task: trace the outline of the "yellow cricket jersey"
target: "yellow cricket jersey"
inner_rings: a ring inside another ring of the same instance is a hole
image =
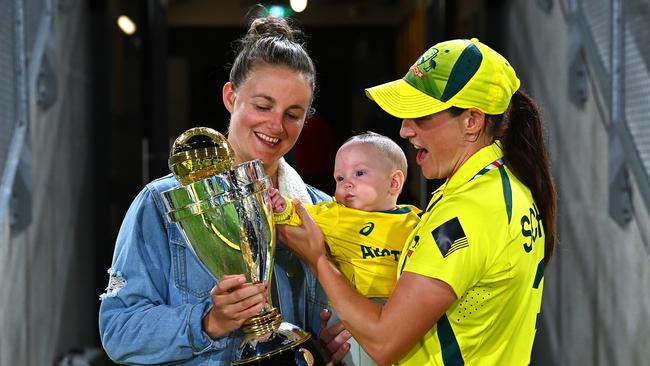
[[[402,248],[408,236],[420,220],[417,215],[421,210],[409,205],[400,205],[395,210],[383,212],[368,212],[350,208],[334,201],[305,206],[310,215],[322,230],[329,247],[331,256],[337,264],[340,270],[360,294],[373,298],[388,298],[396,281],[397,262]],[[285,212],[275,215],[277,224],[301,225],[301,221],[289,200],[285,200],[289,204]]]
[[[440,319],[397,365],[528,365],[536,329],[536,320],[541,307],[543,284],[544,232],[539,211],[528,188],[519,181],[502,161],[503,153],[498,142],[478,151],[444,184],[434,193],[421,222],[408,239],[400,259],[398,276],[405,271],[441,280],[450,285],[458,299]]]

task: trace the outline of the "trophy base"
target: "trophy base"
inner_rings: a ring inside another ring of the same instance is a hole
[[[305,331],[290,323],[282,322],[275,331],[271,331],[263,335],[248,335],[243,341],[239,349],[238,360],[234,361],[232,365],[252,365],[325,366],[329,365],[327,356],[318,341]]]

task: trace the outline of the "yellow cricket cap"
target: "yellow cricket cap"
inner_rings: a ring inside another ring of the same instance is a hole
[[[445,41],[437,44],[427,50],[413,65],[402,79],[397,80],[366,89],[366,95],[377,103],[384,111],[398,118],[415,118],[427,116],[452,107],[467,108],[476,108],[487,114],[497,115],[505,112],[514,93],[520,86],[520,81],[510,63],[501,55],[486,45],[474,38],[470,40],[462,39]]]

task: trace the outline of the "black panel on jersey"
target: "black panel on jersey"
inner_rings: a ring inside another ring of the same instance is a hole
[[[457,217],[456,217],[442,224],[432,231],[433,237],[439,249],[444,257],[459,249],[466,247],[469,245],[465,234]]]

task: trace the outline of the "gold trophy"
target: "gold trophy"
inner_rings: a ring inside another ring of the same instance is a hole
[[[234,158],[232,150],[224,136],[211,128],[200,127],[187,130],[174,141],[168,164],[180,185],[163,193],[169,219],[177,225],[193,252],[205,268],[217,280],[227,274],[244,274],[249,282],[271,281],[276,239],[268,189],[271,185],[271,179],[266,175],[261,160],[253,160],[234,166]],[[327,364],[326,358],[318,342],[307,332],[294,325],[282,321],[281,315],[270,304],[271,296],[269,291],[267,304],[259,314],[245,321],[242,327],[245,336],[240,345],[234,365],[277,365],[318,366]]]

